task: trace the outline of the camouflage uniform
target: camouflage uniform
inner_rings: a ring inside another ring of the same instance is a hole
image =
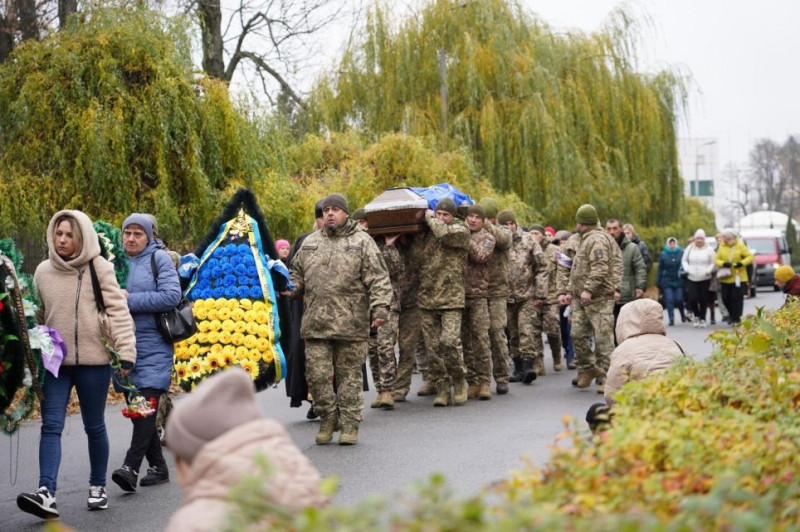
[[[301,326],[301,337],[306,341],[306,376],[314,401],[314,408],[323,420],[334,420],[338,417],[342,425],[357,425],[362,419],[363,396],[361,367],[366,359],[370,319],[388,319],[392,290],[387,269],[379,249],[366,232],[358,231],[356,222],[348,219],[342,226],[331,229],[327,228],[314,232],[306,238],[291,262],[291,280],[296,286],[295,297],[304,297],[305,309]],[[334,392],[334,378],[337,388]]]
[[[580,373],[589,373],[598,368],[604,375],[609,366],[611,353],[614,349],[613,315],[614,293],[620,283],[622,274],[622,254],[616,241],[601,226],[587,228],[580,236],[580,245],[574,258],[565,294],[572,295],[571,313],[573,342]],[[585,306],[580,302],[580,295],[584,290],[592,294],[592,302]],[[589,341],[594,335],[595,349],[593,353]]]
[[[488,231],[482,229],[471,233],[465,279],[465,307],[462,318],[461,333],[465,365],[467,370],[467,382],[471,385],[491,385],[491,360],[489,340],[488,284],[488,262],[492,256],[495,245],[495,239]]]
[[[450,224],[429,216],[425,219],[430,230],[422,242],[422,257],[418,298],[421,315],[422,330],[429,363],[429,380],[441,389],[451,378],[454,382],[465,378],[462,348],[460,336],[462,310],[465,304],[464,275],[470,241],[470,230],[458,220]]]
[[[508,339],[506,334],[507,318],[507,301],[509,293],[508,282],[508,264],[509,252],[512,242],[512,236],[510,230],[505,226],[493,224],[487,220],[483,228],[493,235],[496,241],[492,256],[488,263],[489,276],[488,291],[489,331],[493,375],[496,383],[509,383],[509,358]]]
[[[422,334],[420,311],[417,301],[417,296],[419,285],[419,274],[420,260],[419,247],[412,242],[406,245],[400,244],[398,248],[403,259],[404,273],[398,280],[398,286],[400,297],[399,332],[398,343],[399,355],[395,385],[395,396],[400,395],[404,396],[408,394],[412,379],[413,365],[416,359],[418,369],[425,380],[428,372],[427,356]],[[407,235],[401,238],[409,238],[416,239],[422,237]]]
[[[400,306],[400,300],[398,283],[400,278],[404,275],[404,267],[403,260],[397,248],[393,245],[387,245],[384,236],[378,236],[375,240],[387,266],[393,290],[389,316],[386,322],[378,328],[376,337],[370,337],[368,354],[371,371],[377,392],[392,392],[395,386],[396,370],[395,345],[397,341]]]
[[[541,247],[531,235],[518,228],[513,235],[509,263],[509,277],[508,324],[512,357],[518,357],[523,360],[533,360],[542,355],[541,346],[538,352],[534,336],[533,323],[536,312],[535,301],[546,301],[548,290],[547,268]]]
[[[536,371],[541,375],[545,374],[543,355],[544,347],[542,340],[542,333],[546,335],[551,349],[554,365],[561,365],[561,343],[558,298],[556,277],[557,273],[557,255],[558,247],[550,242],[546,236],[542,241],[542,248],[547,271],[548,283],[547,297],[544,305],[534,308],[533,326],[534,334],[533,338],[535,352],[540,354],[535,362]]]

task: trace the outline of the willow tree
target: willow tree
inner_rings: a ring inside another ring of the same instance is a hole
[[[443,149],[461,145],[473,150],[482,170],[496,187],[515,192],[553,222],[567,223],[580,203],[591,201],[598,206],[602,215],[615,215],[646,224],[665,224],[682,210],[682,187],[679,175],[675,137],[676,117],[684,107],[685,91],[682,79],[668,70],[650,76],[634,70],[639,32],[635,21],[623,11],[615,12],[605,27],[597,33],[558,33],[511,1],[455,2],[451,0],[435,0],[394,28],[388,8],[378,5],[370,12],[362,38],[351,43],[335,71],[318,83],[311,97],[309,115],[313,127],[341,130],[353,127],[377,136],[390,132],[439,136]]]
[[[50,215],[61,208],[80,208],[92,216],[119,223],[133,210],[153,213],[158,217],[161,233],[176,244],[187,244],[191,237],[203,235],[221,203],[219,196],[230,186],[248,185],[269,166],[269,149],[263,149],[260,131],[235,108],[224,84],[195,76],[188,36],[178,19],[167,19],[143,8],[88,11],[80,21],[40,42],[26,42],[0,68],[0,234],[26,240],[42,237]]]

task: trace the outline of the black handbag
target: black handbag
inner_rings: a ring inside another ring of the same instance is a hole
[[[167,342],[176,343],[191,337],[197,332],[197,327],[192,310],[191,303],[182,295],[181,300],[175,308],[168,311],[155,314],[157,326],[162,336]],[[151,256],[151,266],[153,277],[157,288],[158,284],[158,270],[155,261],[155,252]]]

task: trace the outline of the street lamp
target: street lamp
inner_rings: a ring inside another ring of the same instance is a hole
[[[712,145],[717,143],[717,140],[711,140],[698,145],[696,149],[695,178],[695,196],[699,198],[700,196],[700,191],[699,182],[700,184],[699,176],[700,156],[700,151],[703,147]]]

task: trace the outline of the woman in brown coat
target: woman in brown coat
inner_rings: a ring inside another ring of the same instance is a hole
[[[90,465],[88,510],[100,510],[109,507],[105,490],[109,447],[104,418],[106,399],[111,375],[110,358],[103,342],[104,336],[117,348],[123,360],[123,371],[129,371],[133,366],[136,356],[133,324],[126,301],[116,280],[113,265],[101,257],[98,237],[89,218],[81,211],[65,210],[55,214],[49,223],[47,234],[49,257],[37,267],[33,280],[42,300],[37,317],[39,322],[59,331],[66,344],[64,359],[55,374],[46,371],[43,390],[41,438],[39,444],[40,487],[33,492],[20,494],[17,499],[18,508],[42,518],[55,518],[59,516],[55,498],[61,455],[61,435],[65,422],[67,406],[72,388],[77,391],[84,428],[88,438]],[[106,308],[107,318],[102,332],[89,268],[90,262],[95,269]]]

